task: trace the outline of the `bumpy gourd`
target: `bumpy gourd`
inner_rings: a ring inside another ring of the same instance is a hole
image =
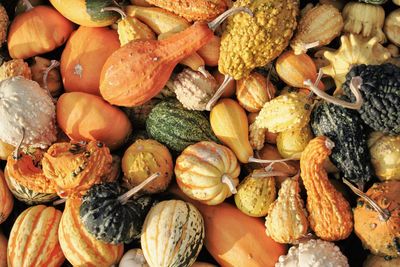
[[[27,79],[32,79],[31,69],[29,68],[28,64],[21,59],[14,59],[3,63],[0,67],[0,81],[12,77],[18,76],[22,76],[26,78]]]
[[[317,236],[325,240],[332,241],[341,240],[347,238],[353,230],[353,215],[351,211],[349,203],[345,200],[341,193],[336,190],[333,185],[329,182],[327,174],[323,167],[324,161],[330,154],[334,144],[330,139],[324,136],[320,136],[311,140],[303,152],[300,161],[301,176],[305,187],[307,191],[307,209],[309,213],[309,220],[310,226]]]
[[[3,5],[0,5],[0,48],[5,41],[6,41],[7,37],[7,30],[9,23],[9,18],[7,13]]]
[[[385,18],[384,31],[388,39],[394,44],[398,46],[400,46],[400,38],[398,32],[399,34],[400,28],[400,9],[397,9],[393,11]]]

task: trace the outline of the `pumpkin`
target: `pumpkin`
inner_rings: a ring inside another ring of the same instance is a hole
[[[11,230],[7,250],[7,258],[8,266],[61,266],[65,259],[58,238],[58,233],[62,212],[52,207],[47,207],[43,205],[37,205],[24,210],[17,218]]]
[[[382,257],[371,254],[370,253],[363,263],[363,267],[386,267],[399,266],[400,264],[400,258],[395,258],[389,259],[386,257]]]
[[[37,6],[15,17],[10,27],[7,42],[9,54],[13,58],[28,58],[33,56],[51,51],[64,44],[74,29],[73,24],[53,8],[48,6]]]
[[[114,6],[115,1],[109,0],[104,1],[94,0],[71,0],[67,2],[55,0],[50,0],[50,3],[65,17],[69,20],[77,24],[90,27],[101,27],[110,25],[114,23],[119,17],[117,13],[109,11],[102,11],[102,7],[103,8],[110,6]]]
[[[204,223],[203,217],[197,209],[190,203],[179,200],[170,200],[161,202],[152,207],[145,220],[143,227],[141,238],[141,244],[144,256],[150,267],[162,266],[165,267],[189,267],[194,263],[202,247],[205,234]]]
[[[108,57],[121,46],[118,37],[117,31],[104,27],[90,27],[80,26],[77,30],[72,33],[66,44],[61,56],[60,65],[60,70],[65,91],[70,92],[75,91],[88,93],[96,95],[100,95],[99,87],[100,73],[103,66]]]
[[[144,257],[143,252],[141,249],[137,248],[135,249],[131,249],[126,252],[125,253],[122,257],[118,266],[121,267],[149,267]]]
[[[33,63],[29,66],[32,73],[32,80],[36,81],[41,87],[49,91],[53,97],[60,94],[62,88],[62,84],[60,74],[60,72],[54,68],[58,66],[58,62],[49,60],[43,57],[35,56],[33,59]]]
[[[82,198],[82,203],[80,207],[79,214],[81,221],[88,231],[91,234],[97,239],[109,243],[116,244],[129,243],[140,237],[143,223],[147,214],[154,203],[154,200],[147,196],[138,198],[134,200],[128,200],[131,196],[142,188],[143,184],[147,184],[149,180],[152,180],[161,173],[155,173],[140,185],[126,192],[116,182],[112,183],[96,184],[92,186]]]
[[[204,204],[213,205],[219,204],[236,192],[236,187],[239,182],[238,178],[240,171],[240,166],[234,153],[227,147],[208,141],[202,141],[186,148],[177,159],[174,170],[176,175],[177,183],[183,192],[193,199],[198,200]]]
[[[389,13],[385,19],[384,27],[384,31],[388,39],[394,44],[398,46],[400,46],[400,40],[399,36],[400,28],[400,21],[399,23],[400,17],[400,9],[396,9]]]
[[[323,167],[325,159],[331,154],[331,150],[334,146],[333,142],[325,136],[319,136],[311,140],[306,147],[301,156],[300,161],[301,176],[307,192],[307,209],[309,213],[308,219],[310,224],[310,228],[314,231],[317,236],[325,240],[330,241],[342,240],[349,236],[353,229],[353,215],[351,211],[349,203],[345,200],[341,193],[336,190],[333,185],[329,182],[327,174]]]
[[[10,214],[13,208],[14,201],[11,193],[7,186],[4,175],[2,171],[0,171],[0,220],[0,224],[6,220]]]
[[[300,188],[298,179],[298,175],[293,178],[286,178],[281,185],[278,195],[278,197],[269,207],[267,216],[265,219],[266,232],[274,241],[281,243],[294,243],[295,241],[300,239],[307,234],[308,230],[307,211],[305,210],[303,201],[300,196]]]
[[[210,121],[211,127],[216,136],[233,151],[240,162],[247,163],[250,156],[253,156],[253,150],[250,144],[248,136],[248,123],[246,114],[243,108],[234,100],[227,98],[219,101],[212,109],[210,115]]]
[[[124,181],[128,188],[136,186],[145,180],[147,177],[156,172],[160,172],[161,175],[144,187],[141,191],[151,194],[158,193],[166,190],[171,180],[173,173],[173,162],[172,157],[168,149],[163,145],[156,141],[151,139],[145,140],[137,140],[126,150],[122,159],[122,170],[124,174]]]
[[[122,256],[124,249],[124,244],[118,245],[108,244],[96,239],[86,230],[79,217],[79,211],[81,203],[80,199],[68,199],[66,202],[64,211],[61,218],[58,235],[62,251],[69,262],[74,266],[110,266],[117,263]]]
[[[265,171],[263,169],[256,169],[250,174],[239,184],[237,188],[237,192],[234,197],[235,203],[239,210],[246,214],[250,216],[257,217],[261,217],[266,215],[271,204],[275,200],[276,194],[275,184],[275,180],[273,176],[261,176],[253,177],[253,175],[258,174]]]
[[[12,59],[14,60],[7,61],[3,63],[0,67],[0,81],[12,77],[18,76],[22,76],[26,78],[27,79],[31,79],[32,75],[31,70],[28,65],[24,60],[20,59]]]
[[[353,186],[346,180],[343,181],[360,197],[357,201],[357,205],[354,209],[354,230],[356,234],[360,239],[366,248],[370,250],[374,254],[380,256],[399,257],[400,253],[400,231],[399,227],[400,223],[399,206],[400,208],[400,196],[398,193],[400,189],[400,181],[395,180],[385,181],[381,183],[376,183],[364,193]]]
[[[119,109],[105,102],[101,97],[81,92],[72,92],[61,95],[57,102],[57,121],[60,127],[71,139],[80,140],[96,140],[102,142],[112,150],[119,148],[125,143],[132,130],[132,126],[126,115]]]
[[[313,137],[309,123],[305,125],[305,126],[301,128],[297,128],[286,131],[279,132],[276,140],[276,144],[280,154],[285,158],[293,157],[293,156],[298,155],[303,151],[308,143]],[[296,159],[300,159],[300,156],[297,156]]]
[[[94,184],[110,181],[110,176],[112,168],[112,157],[107,147],[100,142],[93,141],[87,142],[80,142],[72,141],[53,144],[43,156],[42,163],[43,172],[46,177],[51,180],[52,187],[60,197],[81,197]]]
[[[7,245],[8,241],[6,237],[0,229],[0,267],[7,267]]]
[[[222,203],[218,205],[206,205],[192,199],[185,195],[178,187],[173,185],[169,187],[169,191],[185,200],[190,202],[197,207],[203,216],[206,230],[204,244],[210,254],[218,263],[221,267],[236,266],[273,267],[280,256],[286,252],[286,246],[278,243],[265,234],[265,227],[262,221],[257,218],[248,216],[229,203]]]
[[[0,82],[0,97],[2,100],[0,106],[1,127],[0,134],[0,139],[5,142],[16,147],[18,146],[22,148],[28,146],[39,147],[44,149],[56,140],[55,111],[55,106],[51,97],[35,82],[20,76],[9,78]]]

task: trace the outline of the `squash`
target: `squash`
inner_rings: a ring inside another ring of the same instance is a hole
[[[208,141],[202,141],[186,148],[177,159],[174,169],[178,184],[182,191],[190,197],[208,205],[217,205],[236,192],[236,187],[239,182],[238,178],[240,171],[240,166],[233,152],[227,147]]]
[[[47,6],[37,6],[21,14],[14,19],[10,27],[7,41],[8,49],[11,57],[14,58],[24,59],[51,51],[64,44],[74,29],[73,23],[72,23],[51,7]]]
[[[79,217],[79,211],[81,203],[80,199],[68,199],[66,202],[64,211],[61,218],[58,235],[61,248],[67,260],[74,266],[110,266],[117,263],[122,256],[124,249],[124,244],[118,245],[108,244],[96,239],[86,230]]]
[[[370,253],[363,263],[363,267],[386,267],[399,266],[400,264],[400,258],[392,258],[390,259],[386,257],[382,257],[371,254]]]
[[[55,0],[50,0],[50,3],[65,17],[69,20],[79,25],[90,27],[101,27],[110,25],[114,23],[119,17],[117,13],[109,11],[102,11],[102,8],[110,6],[114,6],[115,2],[111,0],[71,0],[67,2],[63,1]]]
[[[66,44],[61,56],[60,65],[60,69],[65,92],[71,92],[76,91],[88,93],[96,95],[100,95],[99,84],[101,70],[107,58],[116,50],[120,47],[117,31],[104,27],[90,27],[80,26],[77,30],[72,33]]]
[[[8,241],[6,237],[0,229],[0,267],[7,267],[7,245]]]
[[[328,241],[335,241],[345,239],[349,236],[353,229],[353,215],[349,204],[344,198],[341,193],[337,191],[329,181],[327,174],[323,168],[323,164],[326,158],[331,153],[331,149],[336,145],[330,139],[325,136],[320,136],[312,139],[306,147],[301,156],[300,162],[301,176],[307,192],[307,209],[309,213],[308,219],[310,224],[310,228],[314,231],[317,236]]]
[[[325,4],[332,5],[337,8],[337,9],[341,11],[347,2],[347,0],[319,0],[320,5],[321,4]]]
[[[398,46],[400,46],[400,40],[399,36],[400,28],[400,9],[396,9],[391,12],[386,16],[384,24],[384,31],[388,39],[394,44]]]
[[[0,224],[6,220],[10,214],[13,208],[14,202],[14,200],[11,193],[7,186],[7,184],[5,180],[4,174],[1,170],[0,173],[0,220]]]
[[[206,231],[204,244],[210,254],[218,263],[221,267],[236,266],[273,267],[278,260],[279,256],[286,253],[286,246],[275,242],[270,237],[265,234],[265,227],[263,223],[260,219],[248,216],[241,212],[233,205],[226,203],[211,206],[202,204],[189,198],[176,186],[170,186],[169,191],[187,201],[189,201],[199,209],[204,219]]]
[[[212,130],[209,122],[205,115],[199,111],[190,111],[184,108],[180,102],[176,99],[165,99],[154,106],[146,121],[146,129],[149,137],[165,145],[171,150],[179,152],[183,151],[188,146],[204,140],[219,142]]]
[[[159,193],[166,190],[171,180],[173,173],[173,162],[172,157],[168,149],[163,145],[156,141],[151,139],[139,140],[136,141],[126,149],[122,158],[122,170],[124,174],[123,180],[128,188],[131,188],[141,183],[148,177],[155,172],[159,172],[162,174],[143,188],[142,191],[150,194]]]
[[[303,151],[308,143],[313,137],[309,124],[307,124],[301,128],[297,128],[287,131],[279,132],[276,140],[276,144],[280,154],[285,158],[293,157],[293,156],[298,155]],[[300,156],[298,156],[294,159],[300,159]]]
[[[7,250],[7,258],[8,266],[61,266],[65,259],[58,238],[58,233],[62,212],[52,207],[47,207],[43,205],[37,205],[24,210],[17,218],[11,230]]]
[[[32,75],[31,70],[28,65],[24,60],[20,59],[16,59],[8,61],[7,61],[3,63],[0,67],[0,81],[12,77],[18,76],[22,76],[26,78],[27,79],[32,79]]]
[[[137,249],[131,249],[126,252],[125,253],[122,257],[118,266],[119,267],[149,267],[144,257],[143,252],[140,248],[135,248]]]
[[[204,46],[200,48],[197,52],[204,60],[206,66],[214,67],[218,65],[219,55],[220,55],[221,39],[218,35],[214,35],[210,42]]]
[[[159,266],[168,267],[189,267],[194,263],[202,247],[205,234],[204,223],[203,217],[197,209],[190,203],[179,200],[168,200],[159,203],[152,207],[145,220],[143,227],[141,238],[141,244],[144,256],[150,267],[155,267]]]
[[[231,149],[232,149],[240,162],[247,163],[250,156],[253,156],[253,151],[248,138],[248,123],[246,114],[242,107],[234,100],[227,98],[219,101],[212,109],[210,115],[210,121],[211,127],[216,136]]]
[[[58,99],[56,107],[57,111],[57,121],[60,127],[71,139],[78,140],[96,140],[102,142],[112,150],[119,148],[125,143],[132,130],[132,126],[126,115],[119,109],[105,102],[101,97],[81,92],[72,92],[70,93],[65,93]]]
[[[57,96],[61,93],[62,89],[62,83],[60,73],[60,71],[55,69],[59,63],[54,60],[51,61],[43,57],[35,56],[32,61],[34,62],[30,65],[30,69],[32,73],[32,80],[36,81],[40,86],[46,90],[48,90],[53,97]],[[46,79],[46,81],[43,80]]]

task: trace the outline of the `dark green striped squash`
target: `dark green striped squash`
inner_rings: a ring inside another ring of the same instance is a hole
[[[187,147],[200,141],[211,141],[219,143],[219,141],[212,130],[209,122],[205,115],[199,111],[193,111],[185,109],[177,99],[166,99],[154,106],[147,119],[146,124],[146,129],[149,137],[158,141],[166,145],[170,149],[179,152],[183,151]]]
[[[168,200],[160,202],[153,207],[148,214],[144,223],[141,238],[141,246],[147,263],[151,266],[176,267],[184,267],[191,266],[195,261],[202,247],[205,234],[204,221],[202,216],[198,210],[190,203],[180,200]]]
[[[363,122],[358,112],[354,110],[349,109],[330,103],[324,101],[317,104],[312,111],[311,116],[311,127],[315,136],[327,136],[333,141],[335,145],[330,156],[331,160],[338,169],[343,173],[345,178],[361,186],[372,178],[372,170],[370,164],[370,157],[367,142],[367,137]],[[338,98],[348,101],[350,100],[343,95]]]

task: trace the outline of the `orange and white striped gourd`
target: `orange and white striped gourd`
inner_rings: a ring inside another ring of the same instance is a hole
[[[219,204],[236,192],[236,187],[239,182],[238,178],[240,171],[240,166],[234,153],[227,147],[208,141],[202,141],[187,147],[176,160],[175,173],[178,185],[185,194],[191,198],[198,200],[204,204],[213,205]]]
[[[122,256],[124,248],[124,244],[118,245],[108,244],[96,239],[86,229],[80,220],[79,213],[79,209],[82,201],[78,199],[68,199],[66,202],[65,208],[61,219],[59,231],[59,239],[62,251],[69,262],[74,266],[86,266],[90,267],[109,266],[118,262]]]
[[[13,197],[7,185],[5,179],[4,174],[1,170],[0,173],[0,224],[5,221],[11,212],[12,211],[14,202]]]
[[[62,212],[52,207],[41,205],[32,206],[21,213],[16,220],[11,230],[7,250],[7,256],[8,266],[13,267],[26,267],[43,266],[50,267],[61,266],[65,259],[58,238],[58,231]]]

